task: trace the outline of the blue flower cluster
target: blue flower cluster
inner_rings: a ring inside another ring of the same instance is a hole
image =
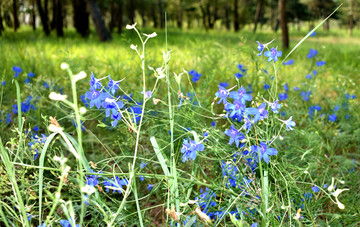
[[[235,77],[239,79],[243,77],[247,70],[242,64],[238,64],[237,67],[240,72],[235,73]]]
[[[202,143],[197,143],[195,142],[197,141],[184,139],[183,144],[181,150],[182,155],[183,153],[182,162],[185,162],[191,160],[195,160],[195,159],[197,155],[197,151],[203,151],[205,147]]]
[[[85,96],[82,96],[81,99],[85,105],[91,108],[95,107],[98,109],[104,110],[106,117],[111,119],[111,126],[115,128],[122,117],[122,110],[125,106],[123,101],[120,100],[121,98],[126,99],[131,99],[131,97],[116,96],[116,94],[119,89],[119,82],[121,81],[116,81],[112,80],[110,74],[108,77],[108,84],[104,87],[101,82],[102,79],[97,79],[92,72],[91,74],[90,85],[90,91],[86,92]],[[134,117],[133,121],[138,122],[141,116],[142,110],[138,102],[137,104],[128,108],[128,110],[132,113]]]
[[[129,185],[127,179],[121,179],[117,176],[114,177],[109,179],[109,178],[101,176],[102,175],[87,175],[86,178],[86,184],[90,186],[96,186],[100,184],[99,179],[103,179],[102,183],[106,189],[106,192],[109,192],[111,188],[113,191],[112,193],[118,192],[121,194],[122,194],[123,186]],[[92,170],[91,171],[92,173],[96,173]],[[103,172],[98,172],[101,173]]]
[[[192,77],[191,80],[192,78],[192,82],[197,82],[200,78],[200,77],[203,75],[199,73],[194,70],[190,70],[192,71],[189,71],[189,73]]]

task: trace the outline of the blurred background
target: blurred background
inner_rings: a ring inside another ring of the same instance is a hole
[[[0,23],[0,35],[6,30],[11,30],[15,32],[22,26],[31,26],[33,30],[41,29],[46,36],[55,33],[57,37],[63,37],[65,29],[74,29],[83,37],[88,37],[92,31],[96,33],[100,41],[108,41],[112,39],[112,32],[122,33],[126,25],[136,23],[142,27],[150,27],[163,29],[165,25],[165,11],[167,13],[168,28],[212,30],[227,30],[236,32],[246,29],[255,33],[260,30],[275,31],[282,31],[282,43],[284,48],[289,48],[289,29],[299,31],[303,29],[309,31],[341,4],[344,4],[332,17],[323,24],[323,30],[328,31],[335,28],[346,29],[351,36],[354,29],[359,29],[360,0],[346,0],[342,1],[334,0],[5,0],[1,0]]]

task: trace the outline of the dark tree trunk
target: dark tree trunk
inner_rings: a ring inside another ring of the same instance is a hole
[[[42,22],[43,30],[46,36],[48,36],[50,33],[48,22],[48,17],[46,13],[48,11],[43,9],[45,8],[42,7],[41,0],[36,0],[37,6],[40,16],[41,22]],[[45,0],[45,6],[47,6],[47,0]]]
[[[177,25],[177,27],[181,29],[183,24],[183,15],[182,4],[182,0],[179,0],[179,6],[176,13]]]
[[[3,20],[1,6],[0,9],[0,36],[1,34],[4,29],[3,24]],[[2,3],[2,0],[0,0],[0,7]]]
[[[214,7],[214,11],[212,12],[211,13],[211,8],[210,3],[207,3],[206,8],[206,12],[208,27],[211,29],[213,29],[216,21],[218,18],[217,14],[218,8],[217,3]]]
[[[129,0],[128,3],[128,14],[129,24],[131,24],[131,25],[135,23],[135,4],[134,0]]]
[[[238,0],[234,0],[234,29],[236,32],[240,30],[240,23],[238,13]]]
[[[349,22],[350,36],[352,36],[352,33],[354,25],[354,19],[352,11],[350,14]]]
[[[203,25],[206,30],[208,29],[207,19],[207,15],[206,11],[202,5],[200,5],[200,7],[202,14],[202,21]]]
[[[116,9],[115,2],[112,1],[110,4],[110,16],[109,27],[110,33],[112,33],[115,27],[116,23],[116,19],[115,17],[116,13]]]
[[[72,1],[74,12],[73,16],[74,26],[77,32],[83,37],[88,37],[89,35],[89,12],[87,11],[86,2],[85,0],[74,0]]]
[[[63,9],[62,0],[55,0],[56,6],[56,14],[53,16],[56,18],[55,23],[56,32],[58,37],[62,37],[64,36],[63,27]]]
[[[158,20],[156,10],[156,4],[152,4],[151,14],[152,16],[153,24],[154,28],[158,27]]]
[[[123,2],[119,2],[117,14],[117,22],[118,34],[122,33],[123,19]]]
[[[57,3],[56,1],[58,0],[52,0],[52,19],[50,25],[50,29],[53,30],[56,28],[57,12]]]
[[[36,14],[35,9],[36,7],[35,0],[33,0],[32,3],[31,18],[31,24],[34,31],[36,30]]]
[[[111,35],[107,29],[105,25],[105,23],[103,19],[98,5],[96,0],[86,0],[88,5],[88,7],[94,23],[95,24],[95,28],[98,35],[100,41],[102,42],[111,40]]]
[[[231,27],[230,22],[230,14],[231,10],[230,6],[226,3],[225,10],[225,26],[227,30],[230,30]]]
[[[326,2],[326,0],[324,5],[323,12],[323,19],[326,19],[328,15],[327,7]],[[323,25],[324,30],[329,31],[330,26],[329,23],[330,19],[329,19],[325,21]]]
[[[259,20],[261,11],[263,4],[263,0],[258,0],[256,11],[254,21],[254,27],[253,32],[255,33],[257,29],[257,25]]]
[[[282,42],[284,50],[289,48],[289,37],[287,25],[286,16],[286,0],[279,0],[279,18],[282,31]]]
[[[18,29],[20,25],[18,17],[18,11],[17,0],[13,0],[13,18],[14,22],[13,27],[14,25],[14,31],[18,31],[16,30]]]
[[[187,13],[187,27],[189,30],[192,26],[192,22],[193,18],[192,18],[190,13]]]
[[[270,23],[271,29],[272,27],[275,31],[274,21],[275,17],[275,12],[274,8],[275,8],[273,4],[273,0],[271,0],[270,2],[271,14],[270,19]]]
[[[164,28],[165,23],[164,18],[164,16],[162,0],[158,0],[158,8],[159,12],[160,24],[160,28]]]

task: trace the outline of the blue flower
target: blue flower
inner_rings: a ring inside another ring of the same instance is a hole
[[[70,223],[70,221],[63,219],[59,221],[60,225],[63,227],[72,227],[72,223],[74,223],[72,220]],[[80,225],[78,224],[76,224],[76,227],[80,227]]]
[[[95,105],[97,109],[100,109],[103,101],[107,98],[111,98],[111,96],[107,93],[101,92],[97,90],[92,87],[90,90],[91,91],[86,92],[85,97],[90,100],[90,108],[93,108]]]
[[[142,169],[144,169],[147,164],[148,163],[141,162],[140,167]]]
[[[320,67],[326,64],[326,62],[324,61],[317,61],[316,64],[319,68]]]
[[[216,97],[220,98],[219,102],[218,103],[219,105],[222,101],[224,105],[225,104],[227,103],[227,98],[229,94],[229,92],[223,87],[219,85],[219,87],[218,85],[219,89],[215,94]]]
[[[49,89],[50,87],[48,83],[46,82],[44,82],[43,85],[46,89]]]
[[[328,120],[334,122],[336,121],[337,117],[335,113],[331,114],[333,115],[329,115]]]
[[[311,95],[311,91],[305,91],[307,92],[302,91],[300,95],[301,95],[304,101],[309,101],[310,95]]]
[[[5,80],[1,82],[1,85],[4,86],[6,85],[6,81]]]
[[[216,122],[214,121],[213,122],[212,120],[211,125],[213,128],[216,126]]]
[[[228,103],[225,105],[225,109],[229,114],[230,112],[229,117],[235,119],[237,118],[239,122],[240,121],[241,121],[243,114],[244,113],[246,108],[245,104],[242,103],[238,100],[236,100],[232,103]]]
[[[307,80],[308,79],[312,79],[312,75],[311,74],[307,74],[309,75],[306,75]]]
[[[279,101],[282,101],[287,99],[288,98],[288,94],[286,92],[284,93],[279,93]]]
[[[283,85],[285,91],[286,93],[289,89],[289,88],[287,83]]]
[[[81,129],[84,133],[86,130],[86,129],[84,125],[84,122],[82,121],[80,121],[81,125]],[[73,125],[76,129],[78,126],[74,118],[73,117],[72,122]]]
[[[266,90],[268,90],[270,87],[271,86],[265,83],[266,84],[262,87]]]
[[[229,145],[233,144],[235,141],[236,147],[239,147],[240,141],[244,139],[245,139],[245,138],[244,134],[239,132],[235,127],[234,125],[231,125],[231,128],[225,131],[225,134],[230,137]]]
[[[258,111],[260,114],[260,120],[263,120],[268,117],[268,111],[264,108],[266,108],[266,103],[262,103],[260,106],[259,104]]]
[[[239,79],[243,77],[243,74],[240,74],[238,71],[236,74],[235,72],[235,77]]]
[[[95,90],[103,88],[102,87],[102,83],[101,85],[100,79],[96,79],[93,73],[94,72],[91,72],[91,76],[90,81],[89,83],[91,87],[90,90],[93,89]]]
[[[273,156],[278,154],[278,151],[274,148],[268,148],[266,144],[267,143],[262,142],[261,141],[259,146],[253,145],[251,147],[252,154],[256,157],[258,162],[262,159],[268,164],[269,164],[270,158],[270,156]],[[259,156],[258,156],[260,152],[260,158],[258,158]]]
[[[225,88],[229,86],[230,85],[226,82],[221,82],[223,83],[219,83],[219,85]]]
[[[202,75],[202,74],[199,73],[193,70],[192,70],[190,71],[189,72],[189,73],[192,77],[192,82],[195,82],[199,80]]]
[[[22,69],[18,66],[13,66],[13,69],[12,70],[16,73],[14,75],[16,79],[18,76],[22,71]]]
[[[119,88],[119,82],[117,81],[112,80],[110,74],[108,77],[109,80],[108,85],[109,91],[112,95],[116,95],[115,94]],[[99,89],[101,88],[101,83],[99,82],[97,83],[100,83],[100,88],[96,88]],[[92,75],[93,77],[93,74]]]
[[[238,91],[234,91],[230,92],[229,97],[235,100],[237,100],[241,101],[242,104],[245,104],[246,101],[250,101],[252,100],[252,96],[249,94],[247,94],[245,88],[241,86],[241,87]]]
[[[311,120],[314,115],[315,111],[319,112],[321,109],[322,108],[318,105],[314,105],[316,106],[310,106],[309,108],[309,112],[308,113]]]
[[[148,190],[150,191],[153,187],[155,185],[151,184],[148,184],[147,189]]]
[[[338,105],[337,104],[334,108],[334,112],[337,112],[341,107]]]
[[[33,131],[38,132],[39,130],[39,128],[36,124],[33,128]]]
[[[196,141],[190,140],[190,144],[189,141],[186,139],[184,139],[183,144],[181,150],[182,155],[183,153],[183,158],[182,162],[185,162],[191,160],[195,160],[195,159],[197,155],[197,151],[203,151],[205,147],[204,146],[202,143],[196,143]]]
[[[6,124],[10,124],[12,120],[11,117],[12,117],[11,113],[7,113],[6,122]]]
[[[31,72],[30,71],[27,75],[28,77],[33,78],[35,75],[35,73]]]
[[[268,58],[269,63],[272,59],[275,62],[279,59],[277,58],[282,56],[282,51],[277,51],[277,49],[273,48],[272,47],[270,51],[266,51],[264,54],[265,57],[269,57]]]
[[[347,100],[355,99],[357,97],[355,95],[351,95],[347,93],[346,92],[345,96]]]
[[[285,62],[283,62],[283,65],[291,65],[295,62],[293,61],[295,60],[291,59]]]
[[[317,55],[318,51],[314,49],[311,49],[310,47],[309,54],[308,53],[307,58],[312,58]]]
[[[258,44],[257,50],[261,52],[257,55],[260,56],[261,56],[264,50],[264,45],[257,41],[256,41]]]
[[[296,86],[297,87],[294,87],[295,92],[296,91],[299,91],[300,89],[300,88]]]
[[[108,98],[105,98],[104,102],[102,102],[102,107],[106,109],[105,110],[106,117],[109,117],[111,115],[117,115],[121,108],[123,108],[124,105],[122,101],[117,101],[114,99],[110,98],[106,97]]]
[[[317,71],[315,70],[312,71],[312,72],[315,77],[317,75]]]
[[[313,192],[317,193],[318,192],[320,191],[319,187],[317,187],[316,185],[311,188]]]
[[[287,120],[286,121],[278,119],[279,120],[283,122],[286,126],[287,131],[293,130],[292,126],[293,127],[297,124],[293,121],[292,120],[292,116],[289,116],[291,117]]]
[[[90,186],[95,186],[99,184],[99,182],[98,178],[101,178],[101,175],[87,175],[86,177],[86,181],[85,183]],[[91,169],[90,172],[92,173],[96,173]]]
[[[113,192],[111,193],[119,192],[121,194],[124,186],[128,185],[128,181],[125,179],[120,179],[117,175],[116,177],[109,179],[106,178],[106,179],[103,183],[106,189],[106,192],[109,192],[110,189],[113,189]]]
[[[324,184],[323,187],[325,190],[328,186],[328,184]]]
[[[310,37],[312,37],[316,35],[316,34],[315,30],[314,32],[310,34]]]

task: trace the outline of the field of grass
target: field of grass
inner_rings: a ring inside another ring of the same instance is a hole
[[[289,65],[282,65],[283,58],[309,31],[291,31],[291,49],[282,51],[280,32],[260,31],[255,34],[247,30],[236,33],[225,31],[209,31],[168,29],[167,44],[171,58],[163,59],[166,48],[165,32],[161,30],[145,29],[140,34],[156,32],[157,36],[147,41],[144,58],[140,58],[130,45],[135,45],[141,54],[142,44],[134,30],[127,30],[120,35],[114,33],[112,42],[100,43],[94,33],[87,39],[82,39],[72,30],[66,30],[65,38],[45,37],[40,30],[35,32],[25,27],[16,32],[8,30],[0,37],[0,135],[1,139],[0,224],[10,226],[66,225],[68,221],[85,226],[257,226],[329,226],[356,226],[360,224],[360,188],[360,110],[359,106],[360,62],[360,31],[355,30],[351,38],[345,30],[319,31],[304,42],[288,57],[295,62]],[[257,41],[264,44],[276,39],[268,46],[284,52],[277,62],[268,62],[265,56],[258,56]],[[234,92],[220,102],[219,83],[225,83],[229,93],[245,88],[249,96],[234,98]],[[105,106],[105,95],[97,100],[90,94],[95,90],[110,94],[106,98],[116,100],[116,107]],[[66,100],[56,101],[48,98],[51,91],[68,95]],[[111,92],[108,75],[115,81],[121,80],[118,92]],[[74,75],[83,70],[88,76],[75,84]],[[268,104],[280,99],[281,108],[277,112]],[[15,79],[13,66],[21,67],[22,71]],[[318,51],[313,58],[307,57],[311,48]],[[297,125],[288,130],[290,116]],[[64,61],[72,70],[59,68]],[[236,114],[237,107],[245,109],[241,116]],[[99,80],[89,81],[91,73]],[[155,74],[151,68],[164,70]],[[58,123],[63,129],[51,128]],[[30,72],[36,73],[33,77],[26,76]],[[270,156],[270,161],[265,159],[266,153]],[[66,157],[67,162],[57,161]],[[325,65],[317,66],[321,60]],[[263,102],[266,107],[260,111]],[[86,113],[79,107],[86,107]]]

